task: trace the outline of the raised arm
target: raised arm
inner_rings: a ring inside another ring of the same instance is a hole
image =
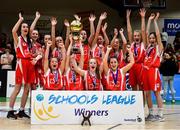
[[[132,52],[131,49],[128,49],[130,60],[130,61],[127,65],[122,68],[122,71],[124,75],[125,75],[128,70],[129,72],[129,70],[133,65],[135,61],[134,62],[134,57]]]
[[[82,44],[80,46],[80,53],[81,53],[79,65],[80,68],[83,69],[84,63],[84,50]]]
[[[127,50],[126,49],[127,41],[125,37],[123,31],[124,33],[124,29],[122,27],[119,31],[123,44],[122,46],[123,52],[123,54],[125,54]]]
[[[152,13],[149,18],[148,21],[146,31],[146,36],[147,40],[145,41],[147,41],[146,48],[149,44],[149,42],[148,38],[150,31],[150,26],[152,21],[155,17],[155,15],[156,14]]]
[[[107,45],[107,50],[103,59],[103,66],[105,75],[107,75],[109,69],[108,62],[108,57],[110,52],[112,48],[110,45],[108,47]]]
[[[36,12],[36,16],[30,27],[30,34],[31,36],[32,32],[35,28],[36,24],[40,17],[40,14],[37,10]]]
[[[107,27],[107,23],[106,22],[102,28],[102,32],[104,37],[105,45],[105,47],[109,45],[109,39],[106,32]]]
[[[103,45],[99,45],[99,50],[101,53],[100,57],[102,58],[100,59],[103,59],[105,55],[105,47]]]
[[[59,68],[61,71],[62,74],[64,71],[66,60],[66,50],[64,44],[60,44],[60,46],[62,54],[62,58],[61,65],[60,64]]]
[[[90,45],[91,45],[94,38],[95,32],[94,22],[96,18],[95,15],[91,14],[90,15],[89,19],[90,25],[90,35],[88,39],[89,46]]]
[[[117,28],[114,28],[114,35],[112,40],[111,41],[111,45],[110,43],[111,47],[115,41],[115,39],[116,39],[118,35],[118,31]]]
[[[48,56],[49,58],[49,52],[50,48],[52,45],[52,41],[48,41],[47,44],[45,52],[44,61],[44,72],[46,73],[49,68],[49,61]]]
[[[128,38],[130,45],[133,41],[132,36],[132,29],[130,21],[130,18],[131,10],[127,10],[126,12],[127,26],[127,30]]]
[[[24,19],[21,14],[20,12],[19,15],[19,19],[13,28],[12,31],[13,38],[15,47],[18,45],[18,36],[17,32],[21,24]]]
[[[68,20],[66,19],[64,20],[64,24],[66,27],[66,36],[65,43],[65,47],[67,50],[69,45],[69,41],[70,29],[70,25]]]
[[[80,75],[84,77],[85,75],[85,71],[81,69],[81,68],[77,66],[77,62],[76,62],[74,54],[70,56],[72,57],[71,58],[73,63],[74,70]]]
[[[146,11],[143,7],[142,10],[141,8],[139,13],[141,17],[141,26],[142,40],[143,43],[146,47],[146,35],[145,22],[145,17]]]
[[[93,41],[92,44],[91,48],[95,48],[94,47],[97,43],[97,39],[99,35],[101,29],[101,25],[103,20],[106,19],[107,15],[107,13],[105,12],[103,13],[102,13],[99,19],[98,24],[96,30],[95,36]]]
[[[160,13],[158,12],[156,15],[156,17],[154,19],[155,33],[156,31],[157,42],[159,49],[158,48],[160,55],[162,53],[163,49],[163,45],[161,41],[161,37],[159,29],[157,22],[157,21],[159,18]]]
[[[51,49],[53,50],[55,47],[55,27],[57,23],[57,21],[55,17],[52,17],[51,20],[51,30],[52,44]]]
[[[74,16],[77,21],[81,21],[81,17],[80,17],[76,14],[74,14]]]
[[[72,35],[69,35],[69,37],[70,41],[69,39],[70,43],[68,49],[67,48],[66,61],[65,71],[66,73],[69,68],[70,54],[73,42],[72,37]]]

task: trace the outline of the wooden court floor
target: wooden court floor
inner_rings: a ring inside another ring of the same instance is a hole
[[[145,125],[124,125],[120,124],[114,125],[94,125],[90,126],[72,125],[31,125],[29,119],[19,119],[17,120],[7,119],[6,116],[8,108],[8,102],[0,102],[0,130],[126,130],[124,129],[128,130],[132,129],[133,130],[180,130],[180,105],[174,104],[176,105],[167,104],[169,105],[164,105],[164,112],[165,122],[157,122],[159,121],[153,122],[146,122]],[[16,106],[19,106],[19,103],[17,103],[15,108],[19,108]],[[145,106],[145,112],[147,115],[147,109]]]

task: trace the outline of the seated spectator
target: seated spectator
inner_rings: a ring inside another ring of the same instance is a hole
[[[11,70],[12,68],[12,62],[14,58],[14,57],[11,53],[11,49],[10,48],[6,48],[5,50],[5,54],[2,54],[1,57],[1,69]]]

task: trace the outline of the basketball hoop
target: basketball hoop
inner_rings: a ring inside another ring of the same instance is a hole
[[[141,0],[143,8],[150,8],[152,4],[151,1],[152,0]]]

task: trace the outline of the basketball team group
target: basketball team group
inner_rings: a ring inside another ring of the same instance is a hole
[[[35,18],[30,27],[24,21],[24,19],[21,13],[19,13],[19,18],[12,30],[17,61],[16,66],[15,81],[16,81],[14,90],[10,98],[9,111],[6,117],[15,119],[25,117],[30,119],[30,115],[26,114],[24,109],[28,98],[29,91],[36,90],[37,86],[41,86],[45,90],[55,90],[60,92],[61,90],[76,91],[126,91],[127,77],[129,80],[128,84],[132,87],[132,90],[138,91],[142,91],[144,96],[144,102],[147,102],[149,113],[145,120],[148,121],[164,121],[163,112],[163,105],[160,93],[162,87],[160,77],[159,68],[161,61],[161,56],[163,52],[163,45],[161,41],[161,36],[158,25],[159,13],[152,13],[148,18],[147,22],[145,24],[146,10],[143,8],[139,10],[139,16],[141,25],[141,29],[132,31],[131,22],[131,10],[126,10],[127,30],[127,37],[125,37],[123,28],[120,29],[114,28],[113,32],[113,36],[110,41],[106,32],[107,24],[104,20],[108,17],[106,12],[102,13],[98,19],[94,14],[90,14],[89,19],[90,31],[86,33],[81,22],[81,17],[74,15],[75,19],[71,22],[64,20],[64,24],[66,28],[66,36],[64,40],[62,36],[56,35],[56,29],[57,21],[55,17],[52,17],[50,21],[51,25],[50,34],[45,34],[43,42],[40,42],[39,37],[40,35],[38,29],[36,29],[36,25],[41,16],[39,12],[36,12]],[[23,94],[21,100],[21,105],[18,112],[14,111],[14,106],[17,96],[20,91],[23,85]],[[153,104],[151,94],[151,92],[154,92],[157,103],[157,113],[154,112]],[[94,23],[97,18],[98,20],[96,28]],[[154,28],[154,32],[150,32],[150,28]]]

